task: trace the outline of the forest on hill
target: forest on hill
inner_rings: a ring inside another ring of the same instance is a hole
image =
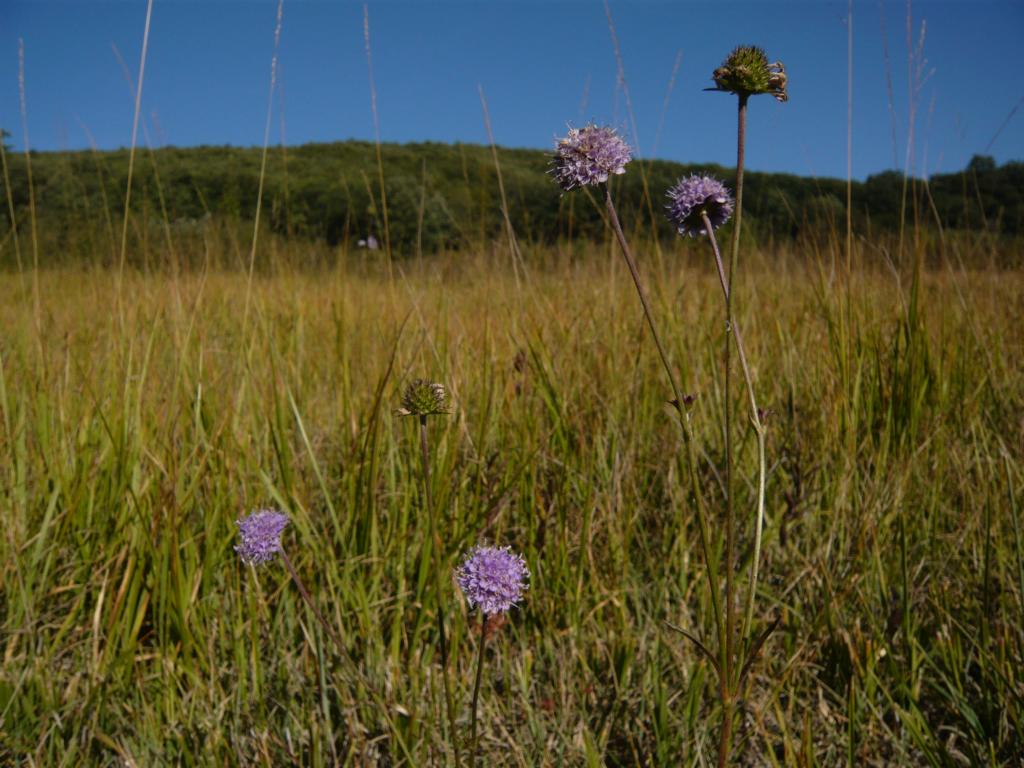
[[[263,223],[275,232],[347,247],[371,235],[384,244],[386,206],[388,241],[396,256],[477,245],[505,233],[498,168],[505,191],[509,219],[521,243],[546,245],[567,238],[602,237],[602,209],[590,195],[562,195],[547,173],[550,154],[536,149],[497,148],[497,166],[490,146],[430,143],[381,145],[382,175],[373,143],[347,141],[270,149],[264,182]],[[1024,162],[997,164],[988,156],[975,156],[964,171],[906,180],[901,171],[888,171],[851,184],[855,231],[866,236],[897,229],[902,219],[918,226],[1019,235],[1024,224]],[[163,230],[190,231],[214,221],[251,222],[256,208],[262,158],[261,148],[202,146],[137,150],[131,203],[134,233],[148,225]],[[52,252],[84,249],[109,240],[121,222],[129,164],[128,149],[112,151],[31,152],[31,185],[37,229]],[[753,236],[784,239],[845,229],[846,180],[749,171],[745,180],[745,207]],[[706,171],[728,181],[735,175],[732,168],[644,159],[631,164],[629,172],[613,182],[622,219],[668,240],[674,232],[661,214],[665,190],[682,175]],[[12,212],[19,232],[27,232],[32,214],[27,158],[8,147],[5,153],[5,213],[0,219],[0,260],[11,266]]]

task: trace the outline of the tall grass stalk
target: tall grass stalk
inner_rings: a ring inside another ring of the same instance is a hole
[[[5,143],[2,136],[0,136],[0,166],[2,170],[5,188],[5,193],[11,225],[11,230],[17,270],[23,291],[25,289],[25,280],[17,218],[14,203],[13,190],[11,186]]]
[[[377,95],[373,71],[368,4],[363,3],[363,22],[364,40],[371,100],[371,110],[374,128],[376,159],[383,223],[383,232],[386,266],[389,279],[393,279],[392,251],[387,196],[381,147],[380,124],[377,103]]]
[[[42,332],[39,278],[39,250],[36,209],[35,192],[32,174],[31,155],[27,114],[25,68],[25,49],[23,39],[19,38],[18,45],[18,78],[19,100],[23,137],[23,149],[26,166],[26,179],[28,191],[30,223],[33,263],[33,306],[36,329],[40,345]]]
[[[139,119],[141,110],[141,102],[153,5],[153,0],[148,0],[147,5],[140,56],[139,74],[135,96],[132,130],[129,152],[129,162],[126,186],[117,278],[118,292],[118,308],[120,321],[124,324],[123,284],[128,245],[128,229],[130,213],[133,172],[137,143]]]
[[[485,127],[492,155],[499,188],[501,210],[509,243],[510,253],[517,289],[521,287],[520,282],[520,271],[525,269],[517,238],[509,213],[508,205],[504,182],[491,124],[488,106],[482,85],[478,84],[478,91],[482,109]]]
[[[277,79],[279,50],[283,18],[283,0],[278,0],[276,15],[266,114],[255,211],[248,263],[246,295],[243,316],[243,330],[247,328],[251,301],[263,201],[263,196],[269,148],[273,109],[273,100]]]

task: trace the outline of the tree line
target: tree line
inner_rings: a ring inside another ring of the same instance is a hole
[[[373,143],[358,141],[271,148],[263,186],[263,223],[276,233],[351,246],[371,236],[398,256],[477,245],[505,234],[504,206],[519,241],[541,245],[574,238],[601,238],[605,232],[601,205],[585,196],[563,196],[548,175],[549,154],[541,150],[500,148],[496,151],[506,198],[503,204],[492,148],[465,144],[416,143],[382,145],[383,191]],[[1011,235],[1020,234],[1024,220],[1024,162],[995,163],[991,157],[975,156],[963,171],[916,179],[891,170],[852,183],[852,217],[857,232],[870,234],[897,230],[901,223],[952,230],[984,230]],[[252,222],[259,187],[262,149],[224,146],[136,150],[131,207],[134,233],[149,226],[179,232],[199,228],[211,221]],[[125,149],[110,151],[31,152],[32,196],[37,227],[58,248],[109,238],[122,219],[130,153]],[[745,177],[745,204],[753,236],[783,239],[845,230],[847,181],[751,171]],[[705,171],[728,181],[735,175],[730,167],[641,159],[613,184],[622,219],[667,240],[674,235],[663,215],[664,191],[682,175]],[[31,214],[28,167],[25,156],[5,148],[5,212],[0,219],[0,243],[10,244],[13,220],[21,233],[27,231]],[[10,246],[4,245],[2,260],[10,263]]]

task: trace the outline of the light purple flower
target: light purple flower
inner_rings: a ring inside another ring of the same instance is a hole
[[[624,173],[626,164],[631,160],[631,151],[628,145],[613,128],[591,124],[580,129],[570,128],[567,136],[557,141],[551,171],[558,184],[566,191],[579,187],[604,183],[612,175]]]
[[[702,214],[706,213],[713,229],[716,229],[727,221],[733,212],[733,201],[730,193],[723,183],[708,175],[692,175],[681,179],[667,192],[670,202],[667,208],[667,217],[677,228],[679,233],[691,236],[707,234]]]
[[[508,547],[478,546],[467,555],[456,572],[457,580],[471,607],[476,605],[486,615],[506,612],[520,600],[528,587],[529,572],[522,556],[512,553]]]
[[[241,542],[233,548],[245,562],[253,564],[270,562],[282,548],[280,539],[282,533],[290,522],[288,516],[275,510],[267,509],[254,512],[246,517],[236,521],[239,530]]]

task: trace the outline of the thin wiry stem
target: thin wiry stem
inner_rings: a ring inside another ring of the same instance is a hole
[[[342,658],[347,658],[348,654],[341,637],[327,621],[319,610],[298,574],[286,552],[282,549],[280,553],[283,562],[301,596],[313,613],[316,618],[337,647]]]
[[[123,326],[124,320],[123,293],[123,280],[127,251],[127,239],[131,200],[132,182],[137,141],[137,136],[146,61],[153,4],[153,0],[148,0],[140,59],[140,66],[135,101],[133,123],[129,156],[129,161],[124,214],[123,220],[117,281],[119,316]]]
[[[741,627],[740,638],[746,638],[752,623],[754,603],[757,585],[765,506],[766,474],[765,430],[756,398],[753,383],[753,378],[748,364],[740,328],[734,316],[730,316],[728,320],[730,329],[735,338],[737,350],[745,380],[750,404],[750,418],[757,436],[758,450],[758,491],[753,558],[747,603],[744,620]],[[706,214],[702,214],[703,222],[713,249],[721,285],[728,305],[731,310],[730,293],[730,285],[726,276],[718,245],[709,219]]]
[[[726,482],[726,583],[725,592],[726,635],[722,655],[722,664],[724,671],[720,692],[723,708],[723,721],[719,746],[718,765],[722,768],[727,764],[731,745],[731,734],[733,714],[733,690],[736,634],[735,630],[736,614],[734,595],[735,545],[735,517],[733,463],[731,380],[731,333],[727,333],[725,341],[724,366]],[[735,216],[728,281],[731,282],[737,267],[742,218],[742,202],[746,115],[748,94],[740,93],[738,99],[737,169]],[[732,292],[726,292],[726,317],[732,319]]]
[[[0,129],[0,166],[2,170],[13,238],[13,243],[18,271],[23,291],[25,290],[25,283],[16,213],[14,205],[13,191],[11,185],[4,142],[4,138],[10,134]],[[103,210],[107,210],[106,204]]]
[[[361,682],[367,690],[390,727],[403,753],[411,760],[411,756],[406,744],[389,713],[389,708],[377,690],[365,678],[350,657],[341,637],[327,621],[316,605],[293,565],[285,550],[281,549],[280,555],[288,572],[300,595],[337,648],[342,661],[351,667],[352,678],[345,681],[350,687],[354,687],[354,683]]]
[[[373,72],[368,9],[368,3],[363,3],[364,27],[364,36],[371,100],[371,110],[373,119],[375,139],[375,148],[383,218],[384,242],[389,283],[393,280],[392,255],[388,214],[388,206],[383,165],[379,116],[377,106],[377,96]]]
[[[478,704],[484,664],[485,652],[487,616],[481,612],[479,650],[472,701],[471,728],[471,747],[470,766],[474,765],[476,761],[478,752],[478,734],[477,730],[478,716]]]
[[[277,80],[278,60],[283,14],[283,0],[278,0],[274,37],[274,45],[272,57],[267,110],[262,151],[252,238],[250,249],[243,317],[243,330],[247,329],[259,236],[259,232],[269,147],[272,114],[273,98]]]
[[[433,553],[433,568],[435,579],[435,594],[444,692],[449,730],[457,768],[461,763],[459,744],[456,726],[454,698],[450,680],[450,668],[445,625],[446,606],[445,602],[442,575],[442,546],[434,509],[430,479],[430,457],[427,430],[427,416],[422,414],[419,418],[421,454],[423,469],[424,502],[426,509]]]
[[[718,600],[717,588],[718,580],[718,560],[713,555],[710,544],[709,530],[703,506],[699,480],[696,470],[697,464],[694,435],[685,409],[684,400],[652,314],[646,292],[617,215],[608,185],[605,184],[606,206],[609,219],[637,291],[646,318],[671,386],[675,399],[674,404],[679,414],[688,456],[688,471],[701,539],[701,543],[710,589],[710,594],[719,642],[723,644],[725,629],[723,616]]]

